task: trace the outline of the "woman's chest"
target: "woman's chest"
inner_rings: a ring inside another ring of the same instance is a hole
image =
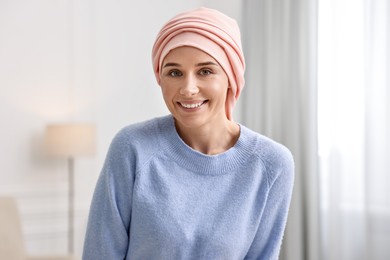
[[[169,172],[163,171],[153,171],[138,177],[133,193],[133,203],[130,233],[130,246],[132,241],[147,238],[147,244],[141,246],[153,249],[164,248],[164,251],[174,251],[170,254],[177,254],[181,258],[191,259],[195,253],[199,259],[221,259],[225,256],[231,257],[235,255],[239,258],[245,255],[250,246],[260,221],[267,195],[267,188],[266,181],[259,175],[257,179],[252,176],[245,178],[236,174],[216,176],[200,176],[181,169],[173,169]]]

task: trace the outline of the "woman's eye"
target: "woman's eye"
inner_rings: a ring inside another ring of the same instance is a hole
[[[199,71],[200,76],[201,75],[205,75],[204,76],[212,74],[212,71],[208,69],[203,69]]]
[[[181,72],[176,70],[173,70],[168,73],[170,75],[168,76],[175,77],[182,76],[182,73]]]

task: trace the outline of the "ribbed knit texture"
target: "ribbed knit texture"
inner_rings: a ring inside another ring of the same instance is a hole
[[[126,127],[117,134],[111,145],[94,193],[84,246],[83,259],[87,260],[146,259],[150,260],[201,259],[213,260],[256,259],[272,260],[278,258],[292,192],[294,164],[291,154],[285,147],[240,125],[240,136],[236,144],[226,152],[216,155],[206,155],[194,150],[183,142],[176,132],[173,116],[169,115]]]

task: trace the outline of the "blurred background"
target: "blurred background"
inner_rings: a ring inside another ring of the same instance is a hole
[[[14,198],[17,204],[25,254],[72,255],[81,258],[89,207],[93,191],[109,145],[116,132],[126,125],[168,113],[153,74],[151,59],[152,44],[160,27],[176,13],[201,6],[215,8],[236,19],[241,28],[243,47],[247,62],[246,85],[234,112],[235,120],[286,145],[293,153],[296,164],[296,176],[292,202],[280,259],[291,260],[390,260],[390,73],[390,3],[386,0],[298,0],[293,2],[286,0],[167,0],[163,1],[79,0],[0,0],[0,195]],[[0,223],[0,234],[8,226]],[[1,243],[9,243],[8,239],[0,236]]]

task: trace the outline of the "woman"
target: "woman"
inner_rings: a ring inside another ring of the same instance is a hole
[[[157,37],[152,53],[154,72],[165,102],[171,114],[125,127],[116,136],[111,145],[93,197],[85,241],[83,259],[258,259],[277,259],[285,227],[293,183],[293,160],[290,152],[283,146],[233,121],[232,109],[244,85],[244,57],[242,52],[239,28],[234,20],[213,9],[201,8],[178,14],[164,25]]]

